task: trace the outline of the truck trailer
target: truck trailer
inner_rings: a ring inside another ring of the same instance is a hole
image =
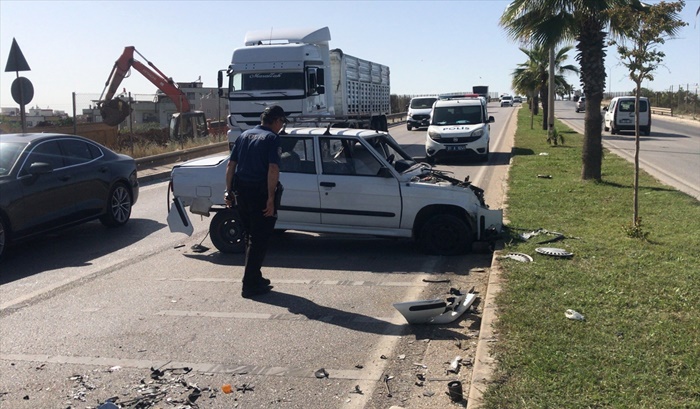
[[[317,29],[286,29],[266,31],[253,31],[246,34],[243,47],[235,49],[228,69],[220,70],[218,74],[219,96],[227,98],[229,107],[229,141],[234,140],[241,132],[260,124],[260,115],[266,106],[275,104],[281,106],[287,114],[290,121],[324,126],[330,123],[339,123],[345,126],[386,130],[386,115],[390,113],[390,72],[387,66],[346,54],[340,49],[330,49],[329,42],[331,38],[329,27]],[[228,79],[228,85],[224,84],[224,73]]]

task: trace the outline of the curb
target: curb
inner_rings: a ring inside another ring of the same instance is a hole
[[[498,319],[497,314],[497,307],[495,299],[501,291],[501,279],[502,267],[499,261],[501,254],[501,250],[496,250],[493,254],[492,261],[484,304],[478,343],[475,355],[469,392],[467,402],[467,409],[475,409],[481,407],[483,394],[491,380],[496,364],[496,362],[490,351],[490,344],[496,342],[498,338],[493,328]]]

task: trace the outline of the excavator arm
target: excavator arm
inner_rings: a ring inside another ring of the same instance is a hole
[[[115,126],[123,121],[130,113],[129,108],[122,100],[113,98],[123,79],[128,76],[129,72],[132,67],[138,71],[171,99],[180,113],[190,112],[190,105],[186,95],[175,85],[172,79],[168,77],[153,64],[145,58],[132,46],[127,46],[122,54],[117,61],[116,61],[105,85],[106,93],[103,101],[100,97],[99,107],[104,122],[109,125]],[[135,52],[147,62],[148,66],[133,58]]]

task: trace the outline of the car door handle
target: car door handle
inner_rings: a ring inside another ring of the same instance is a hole
[[[109,170],[107,166],[103,166],[98,169],[98,171],[101,173],[107,173]]]
[[[320,182],[320,185],[324,187],[334,187],[337,185],[333,182]]]

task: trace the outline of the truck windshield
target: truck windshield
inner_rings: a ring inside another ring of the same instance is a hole
[[[233,77],[233,83],[234,91],[259,91],[282,90],[304,90],[304,74],[301,72],[269,72],[265,73],[235,73]]]
[[[411,100],[410,107],[413,109],[426,109],[431,108],[433,104],[437,99],[435,98],[415,98]]]

